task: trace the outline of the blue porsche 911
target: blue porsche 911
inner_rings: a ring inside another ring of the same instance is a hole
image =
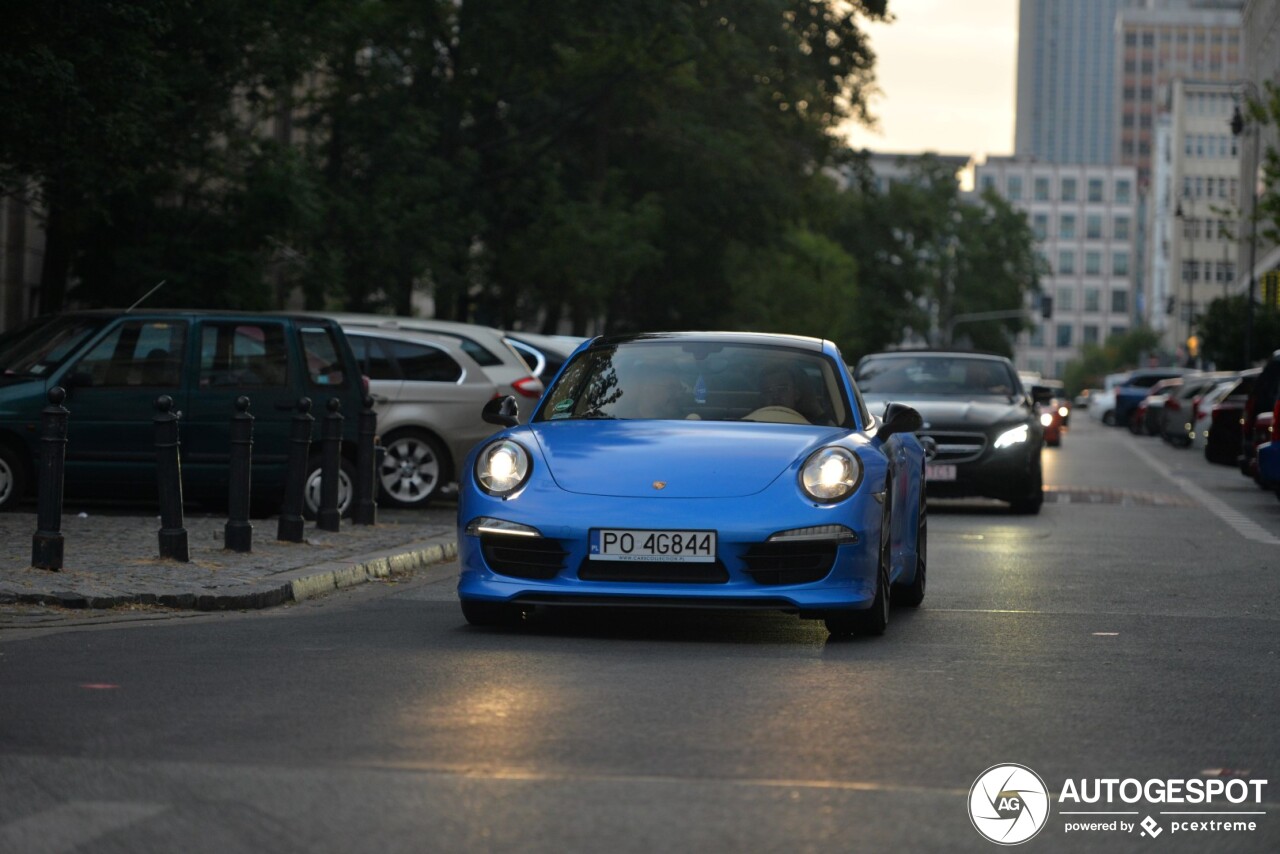
[[[923,485],[925,453],[914,435],[922,420],[911,408],[890,403],[882,418],[869,413],[835,345],[819,339],[756,333],[659,333],[594,339],[579,348],[558,374],[527,424],[518,424],[512,398],[494,399],[485,409],[486,419],[507,427],[473,449],[459,478],[459,593],[464,617],[474,625],[496,625],[518,621],[522,613],[547,604],[774,609],[824,621],[832,635],[882,634],[891,604],[919,605],[925,593],[927,513]]]

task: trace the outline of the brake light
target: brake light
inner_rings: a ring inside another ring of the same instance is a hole
[[[1170,398],[1165,402],[1165,408],[1171,411],[1180,411],[1180,403],[1176,399]]]
[[[370,380],[368,376],[362,374],[361,377],[362,399],[368,397],[370,393]]]
[[[543,389],[541,381],[534,377],[530,376],[517,380],[512,383],[513,387],[520,395],[535,399],[541,396]]]

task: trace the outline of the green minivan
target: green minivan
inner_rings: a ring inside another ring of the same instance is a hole
[[[300,397],[313,401],[312,452],[305,500],[312,514],[318,505],[321,425],[331,398],[338,398],[344,418],[340,505],[347,510],[353,490],[357,416],[367,388],[348,342],[337,322],[313,315],[180,310],[93,310],[42,317],[0,338],[0,509],[8,509],[36,490],[42,414],[50,388],[63,387],[69,412],[64,488],[67,497],[154,497],[156,492],[154,420],[157,397],[168,395],[180,416],[179,427],[184,499],[225,503],[228,493],[231,421],[237,398],[246,396],[254,419],[252,485],[253,515],[271,515],[281,507],[291,421]]]

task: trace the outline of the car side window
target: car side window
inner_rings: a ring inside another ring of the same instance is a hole
[[[400,380],[401,376],[394,363],[385,351],[384,342],[379,339],[362,335],[348,336],[363,375],[374,381],[391,380]]]
[[[317,327],[309,327],[301,330],[301,336],[307,369],[309,384],[316,386],[340,386],[345,384],[347,380],[332,329]]]
[[[456,383],[463,377],[463,369],[448,353],[441,349],[433,346],[400,341],[385,341],[384,343],[400,366],[405,380],[418,381]]]
[[[87,385],[98,387],[140,387],[149,386],[172,387],[180,384],[183,349],[186,339],[187,323],[180,321],[126,321],[114,328],[83,357],[72,370]]]
[[[199,387],[256,386],[280,387],[286,385],[288,374],[288,355],[283,324],[274,323],[255,323],[214,322],[204,324],[201,333],[201,354]]]

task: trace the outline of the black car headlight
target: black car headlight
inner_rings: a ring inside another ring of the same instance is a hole
[[[509,439],[500,439],[484,447],[477,456],[475,466],[475,475],[478,485],[487,493],[500,497],[509,495],[524,485],[528,478],[532,467],[530,455],[521,445]]]
[[[814,500],[824,503],[833,503],[844,499],[857,490],[863,475],[862,463],[856,454],[842,447],[830,446],[819,449],[811,454],[800,469],[799,482],[804,493]]]
[[[1027,442],[1030,437],[1030,426],[1024,423],[1017,426],[1005,430],[999,434],[993,444],[994,449],[1001,449]]]

